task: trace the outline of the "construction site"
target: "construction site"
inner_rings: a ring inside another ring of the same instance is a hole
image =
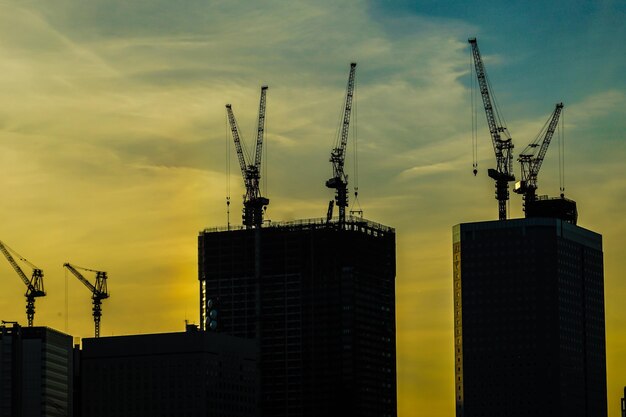
[[[285,223],[264,223],[263,215],[270,201],[259,194],[259,178],[264,128],[266,86],[262,87],[254,159],[248,158],[242,145],[237,123],[230,103],[226,108],[246,190],[242,226],[208,229],[201,232],[198,241],[199,266],[200,322],[203,330],[221,332],[257,341],[259,350],[260,404],[261,415],[274,416],[356,415],[367,416],[396,415],[395,300],[395,231],[391,228],[348,214],[348,179],[344,170],[355,85],[356,63],[351,63],[349,73],[340,132],[330,157],[334,175],[325,184],[336,192],[329,204],[326,217]],[[332,216],[335,205],[339,216]]]
[[[175,348],[177,338],[183,343],[204,343],[193,334],[205,334],[214,341],[200,349],[220,357],[230,350],[240,352],[232,366],[252,360],[257,366],[241,375],[245,386],[227,385],[236,391],[246,390],[245,406],[215,405],[231,416],[265,415],[282,416],[346,415],[355,413],[362,416],[396,416],[395,253],[395,229],[364,219],[361,210],[349,210],[348,176],[345,167],[356,79],[356,63],[351,63],[342,107],[341,122],[330,156],[332,176],[324,185],[335,193],[322,218],[270,223],[264,217],[270,201],[260,193],[268,86],[262,86],[253,152],[248,151],[240,132],[231,103],[225,107],[245,190],[241,225],[203,229],[198,238],[199,326],[188,325],[185,333],[162,337],[163,346],[150,355],[164,354],[173,348],[183,367],[192,353],[183,347]],[[152,382],[143,390],[90,382],[93,371],[105,376],[107,367],[99,365],[109,352],[119,352],[106,363],[134,363],[150,350],[140,336],[100,338],[103,301],[110,297],[107,272],[64,263],[63,267],[89,290],[93,304],[94,338],[84,340],[82,349],[74,347],[75,366],[58,378],[65,379],[65,388],[73,386],[67,379],[71,374],[84,376],[70,391],[76,393],[55,398],[58,403],[73,402],[74,415],[109,415],[127,407],[134,410],[132,398],[151,398],[149,411],[171,410],[180,399],[163,402]],[[42,271],[3,243],[0,249],[26,286],[28,327],[34,326],[35,299],[45,296]],[[30,331],[14,322],[5,322],[3,326],[3,346],[18,346]],[[0,403],[1,415],[30,415],[19,400]],[[7,399],[21,390],[21,382],[5,380],[3,391]],[[44,407],[41,415],[67,415],[67,408]],[[0,352],[4,360],[15,363],[17,351],[6,348]],[[195,395],[201,397],[199,404],[223,396],[202,391]],[[30,279],[15,258],[33,269]],[[209,364],[206,372],[213,373],[216,366],[222,367],[222,360]],[[216,353],[211,346],[216,343],[231,347]],[[128,374],[110,374],[126,382]],[[60,340],[59,349],[68,349],[67,341]],[[170,382],[183,375],[171,373]],[[52,349],[44,337],[42,346]]]
[[[197,237],[198,325],[186,321],[185,332],[102,337],[103,302],[110,297],[107,272],[64,262],[63,268],[90,291],[95,335],[74,346],[71,336],[35,324],[35,302],[46,295],[42,270],[1,241],[0,250],[26,287],[26,326],[4,320],[0,334],[0,416],[50,416],[173,415],[247,417],[326,416],[396,417],[398,413],[396,307],[396,229],[367,219],[349,200],[358,200],[358,186],[349,183],[346,166],[355,95],[357,63],[351,62],[338,129],[329,158],[332,175],[322,184],[334,194],[318,218],[269,222],[270,199],[261,190],[269,86],[261,85],[253,146],[247,147],[231,104],[225,104],[229,141],[235,150],[243,186],[241,222],[231,222],[231,199],[227,196],[227,225],[203,228]],[[468,39],[473,66],[472,132],[473,174],[478,176],[478,132],[474,99],[482,102],[496,165],[486,173],[495,183],[498,219],[453,226],[454,390],[457,417],[492,416],[527,416],[531,415],[606,416],[606,374],[602,235],[579,227],[576,201],[566,198],[563,182],[558,197],[538,195],[539,173],[565,106],[559,101],[537,137],[518,155],[520,179],[515,182],[513,141],[494,98],[476,38]],[[525,218],[509,219],[509,183],[515,183],[513,192],[520,195]],[[46,360],[49,350],[57,355],[39,369],[20,366]],[[36,390],[29,386],[27,375],[41,373]],[[47,398],[36,406],[27,402],[30,397]],[[29,350],[30,339],[40,344]]]

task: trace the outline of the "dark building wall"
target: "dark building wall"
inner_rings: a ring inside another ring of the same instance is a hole
[[[21,366],[16,366],[21,363],[21,327],[17,325],[10,326],[0,326],[0,417],[10,417],[21,414],[22,382],[22,373]]]
[[[255,344],[245,339],[207,332],[190,331],[183,333],[152,334],[84,339],[81,355],[81,366],[83,417],[112,416],[176,416],[195,417],[206,416],[229,417],[256,417],[258,408],[257,377],[257,354]]]
[[[304,222],[247,230],[205,231],[199,236],[199,271],[202,311],[208,299],[219,299],[221,320],[220,331],[251,338],[260,335],[262,398],[262,415],[278,416],[339,415],[380,416],[396,416],[395,315],[395,234],[392,229],[364,221],[348,223],[345,229],[337,229],[335,224]]]
[[[455,365],[457,416],[525,416],[532,415],[606,417],[606,382],[602,248],[600,235],[557,219],[533,218],[456,225],[453,231],[453,260],[455,319]]]
[[[0,331],[0,388],[2,392],[0,400],[0,416],[39,417],[43,416],[56,417],[73,416],[73,380],[72,337],[46,327],[23,327],[16,325],[9,328],[3,326]]]

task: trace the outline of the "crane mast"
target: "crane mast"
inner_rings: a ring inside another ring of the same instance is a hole
[[[331,152],[330,162],[332,163],[333,173],[333,177],[326,181],[326,187],[335,189],[335,204],[338,208],[339,214],[339,225],[342,226],[345,222],[345,214],[348,203],[347,188],[348,178],[344,171],[345,155],[348,138],[349,128],[352,109],[353,96],[355,83],[355,73],[357,63],[350,63],[350,69],[346,91],[345,104],[343,110],[343,120],[337,145]],[[326,219],[332,218],[332,200],[329,206],[329,212]]]
[[[509,194],[508,183],[516,180],[513,173],[513,144],[507,128],[501,120],[499,113],[492,100],[485,70],[478,46],[476,38],[471,38],[467,40],[471,46],[474,65],[488,125],[496,158],[496,169],[488,169],[488,176],[495,180],[496,190],[496,198],[498,202],[499,220],[506,220],[507,215],[506,208],[506,204],[509,198]]]
[[[36,298],[45,296],[43,281],[43,271],[32,264],[0,241],[0,250],[27,287],[25,295],[26,299],[26,309],[28,326],[32,327],[34,322],[35,306],[35,302]],[[21,260],[29,265],[33,270],[31,278],[29,279],[10,253],[12,252]]]
[[[261,196],[260,187],[262,152],[265,127],[266,99],[266,93],[268,86],[263,85],[261,89],[255,151],[253,163],[249,164],[250,158],[246,156],[245,149],[242,143],[237,122],[234,115],[231,104],[226,104],[227,115],[243,178],[246,191],[243,204],[244,206],[242,219],[245,227],[250,228],[260,227],[263,222],[263,216],[265,208],[269,203],[269,199]]]
[[[514,192],[523,195],[524,203],[524,211],[529,206],[534,203],[536,199],[537,181],[538,174],[553,136],[556,130],[561,113],[564,106],[563,103],[557,103],[553,112],[546,124],[535,140],[524,149],[518,158],[521,166],[521,180],[515,184]],[[534,150],[538,147],[537,155],[534,155]]]
[[[69,270],[74,275],[92,292],[92,301],[93,305],[92,312],[94,320],[95,330],[95,337],[98,338],[100,334],[100,325],[102,313],[102,306],[101,308],[102,301],[110,296],[107,289],[107,273],[103,271],[98,271],[69,264],[70,263],[65,263],[63,266]],[[77,269],[96,273],[96,280],[95,285],[85,278],[84,275]]]

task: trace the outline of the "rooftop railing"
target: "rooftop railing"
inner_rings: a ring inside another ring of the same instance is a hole
[[[302,230],[329,228],[340,228],[337,216],[329,222],[324,218],[318,218],[300,219],[292,221],[279,222],[265,221],[261,227],[264,229],[271,228]],[[378,234],[394,233],[396,229],[359,217],[351,216],[347,216],[345,223],[343,225],[343,230],[363,231],[369,234],[373,233]],[[241,225],[231,225],[209,228],[205,228],[201,233],[213,233],[218,232],[242,230],[247,229]]]

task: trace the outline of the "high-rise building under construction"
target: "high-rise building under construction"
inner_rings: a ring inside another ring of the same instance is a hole
[[[607,417],[603,261],[601,235],[557,218],[530,217],[523,219],[460,224],[453,227],[453,268],[455,336],[455,393],[458,417],[518,416]]]
[[[349,217],[342,223],[324,219],[272,224],[250,228],[206,229],[199,234],[199,273],[201,322],[207,331],[215,330],[234,335],[257,339],[259,345],[260,387],[259,405],[262,416],[396,416],[395,281],[395,231],[391,228],[358,218]]]

